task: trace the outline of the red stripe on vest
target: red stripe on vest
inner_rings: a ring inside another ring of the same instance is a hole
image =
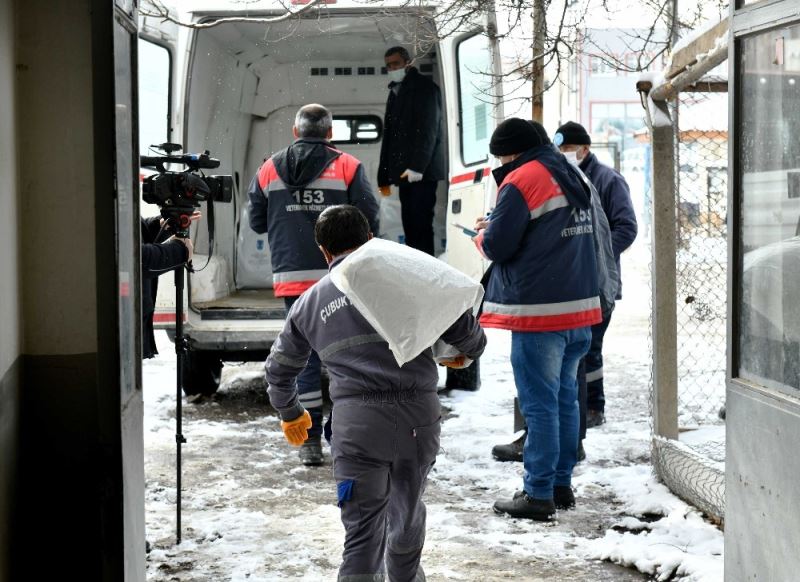
[[[487,328],[496,328],[514,331],[531,332],[560,331],[594,325],[602,321],[602,313],[600,307],[575,313],[545,316],[517,316],[484,312],[480,318],[480,325]]]
[[[511,184],[520,191],[530,211],[534,210],[553,198],[563,195],[563,192],[544,165],[537,161],[531,161],[510,173],[500,186]]]
[[[276,180],[278,177],[274,164],[271,158],[265,161],[260,168],[258,172],[258,183],[262,191],[266,191],[270,183]]]
[[[330,163],[320,176],[320,178],[329,179],[342,179],[349,188],[354,178],[359,165],[360,161],[351,155],[334,148],[328,148],[335,152],[340,153],[340,155]]]
[[[274,294],[275,297],[295,297],[300,295],[315,284],[318,280],[307,280],[305,281],[275,282],[273,286]]]

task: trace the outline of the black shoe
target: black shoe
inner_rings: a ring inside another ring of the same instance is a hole
[[[554,486],[553,499],[556,509],[561,509],[566,510],[574,508],[576,504],[574,494],[571,487],[567,486]],[[516,499],[525,495],[525,491],[516,491],[512,499]]]
[[[580,439],[577,454],[577,461],[575,462],[579,463],[585,460],[586,458],[586,454],[583,445],[583,441],[581,440]]]
[[[723,420],[727,419],[726,418],[726,406],[724,405],[719,409],[718,413],[718,417]]]
[[[588,409],[586,412],[586,428],[594,428],[599,426],[605,423],[604,411],[599,411]]]
[[[569,486],[559,486],[554,486],[553,496],[554,504],[557,509],[564,510],[572,509],[576,506],[575,497],[571,487]]]
[[[321,443],[321,436],[316,436],[314,437],[310,437],[304,442],[299,451],[299,455],[302,463],[306,466],[317,466],[322,465],[324,460]]]
[[[506,514],[511,517],[532,519],[538,521],[554,521],[556,517],[556,508],[553,499],[534,499],[530,497],[523,491],[515,494],[510,501],[496,501],[493,507],[494,511],[499,514]]]
[[[523,452],[525,441],[527,437],[527,430],[518,439],[509,444],[497,445],[492,448],[492,455],[496,460],[504,462],[523,462]]]

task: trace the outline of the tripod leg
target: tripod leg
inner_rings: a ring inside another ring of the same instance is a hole
[[[175,319],[176,323],[175,334],[176,364],[176,432],[175,436],[176,442],[176,543],[181,544],[181,483],[182,471],[181,462],[182,444],[187,442],[182,433],[182,398],[183,376],[183,361],[186,355],[186,340],[183,334],[183,301],[184,279],[184,268],[180,267],[174,271],[175,281]]]

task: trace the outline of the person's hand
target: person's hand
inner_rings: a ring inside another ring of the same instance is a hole
[[[312,425],[312,420],[308,411],[304,410],[303,414],[296,419],[289,421],[281,421],[281,427],[284,433],[286,439],[292,446],[300,446],[308,439],[308,430]]]
[[[406,169],[400,176],[401,179],[406,178],[409,183],[418,182],[422,180],[423,175],[420,173],[410,169]]]
[[[186,236],[186,238],[178,238],[184,245],[187,248],[188,254],[187,262],[191,262],[193,257],[193,244],[190,238]]]
[[[440,361],[439,365],[455,369],[460,369],[465,368],[471,364],[471,361],[467,359],[465,355],[459,355],[449,359]]]
[[[391,189],[389,185],[384,185],[386,186],[379,186],[379,191],[382,196],[387,197],[391,195]]]
[[[193,257],[193,244],[190,238],[180,238],[173,235],[164,243],[168,243],[173,241],[177,241],[183,244],[186,248],[188,252],[188,257],[185,262],[191,262]]]
[[[484,216],[481,216],[476,219],[474,227],[474,230],[479,231],[479,230],[487,228],[489,224],[489,220]]]

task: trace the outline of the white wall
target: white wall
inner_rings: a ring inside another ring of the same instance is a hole
[[[15,67],[14,45],[12,25],[13,13],[11,0],[0,0],[0,105],[0,181],[0,299],[0,373],[1,379],[20,353],[20,325],[19,268],[18,255],[19,251],[18,234],[17,158],[15,148],[15,118],[16,108],[14,91]]]

